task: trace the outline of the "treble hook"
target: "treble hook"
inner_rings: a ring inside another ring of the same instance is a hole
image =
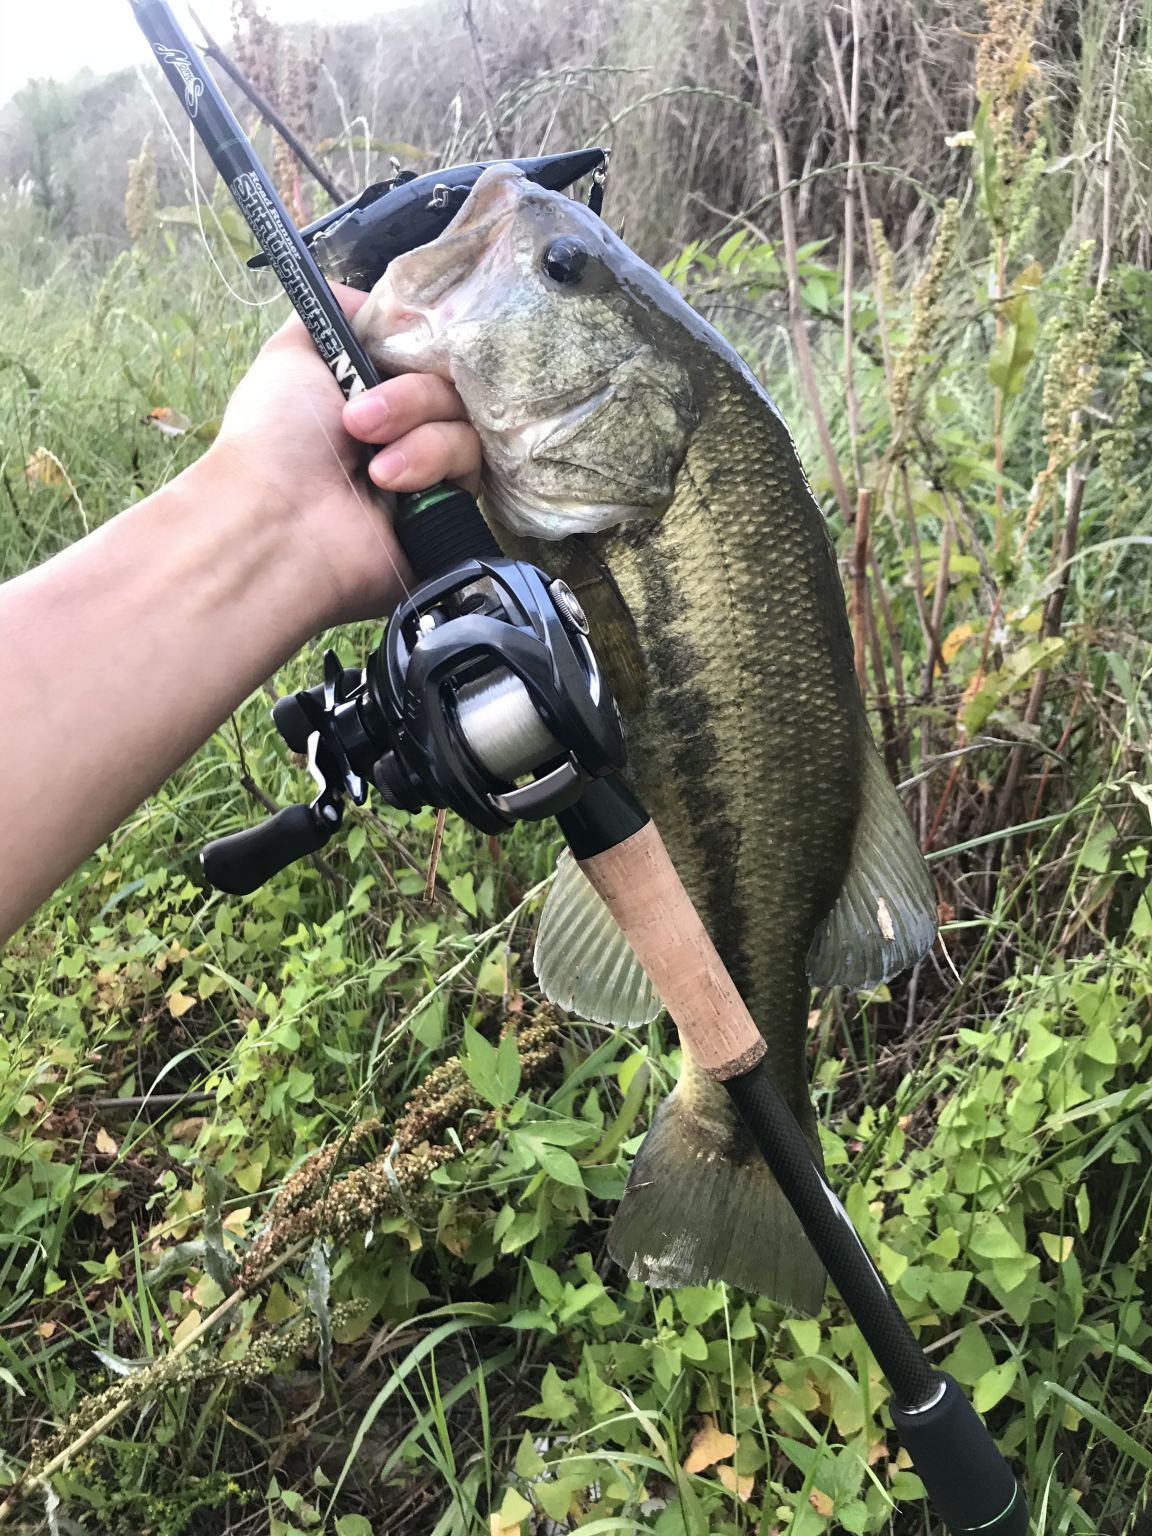
[[[588,206],[595,215],[602,216],[605,183],[607,179],[610,150],[606,148],[603,152],[603,160],[600,166],[592,173],[592,184],[589,191]]]

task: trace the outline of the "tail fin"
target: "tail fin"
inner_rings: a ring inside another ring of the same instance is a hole
[[[813,1314],[820,1310],[826,1274],[799,1222],[757,1149],[739,1132],[728,1138],[691,1113],[684,1080],[660,1105],[635,1161],[607,1242],[612,1257],[645,1285],[674,1288],[722,1280],[771,1298],[802,1313]]]

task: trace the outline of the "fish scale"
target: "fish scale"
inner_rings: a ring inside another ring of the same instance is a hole
[[[648,665],[648,705],[628,722],[630,751],[639,790],[723,959],[749,1005],[768,1047],[767,1062],[774,1081],[818,1149],[806,1067],[808,996],[805,960],[813,929],[834,902],[845,872],[859,793],[858,737],[853,715],[851,645],[842,617],[821,593],[835,570],[819,513],[797,519],[795,487],[775,472],[775,424],[740,378],[717,378],[711,408],[695,438],[660,530],[645,540],[604,537],[600,552],[636,620]],[[745,1166],[750,1180],[763,1179],[757,1151],[733,1116],[727,1093],[688,1063],[679,1090],[690,1147],[720,1147],[725,1157]],[[789,1212],[777,1216],[779,1244],[803,1241]],[[643,1164],[639,1164],[627,1201],[642,1198]],[[676,592],[677,613],[670,619],[664,595]]]

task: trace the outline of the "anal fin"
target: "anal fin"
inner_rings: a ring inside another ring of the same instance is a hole
[[[540,986],[549,1000],[564,1009],[594,1022],[622,1026],[640,1026],[655,1018],[663,1007],[629,942],[570,853],[563,852],[558,862],[557,874],[542,911],[535,944],[534,963]]]

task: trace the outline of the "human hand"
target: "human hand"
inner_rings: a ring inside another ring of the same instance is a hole
[[[391,501],[379,493],[418,490],[444,479],[464,486],[475,494],[479,486],[480,445],[454,389],[442,379],[416,374],[390,379],[346,404],[300,321],[294,315],[264,346],[231,398],[217,440],[196,468],[199,476],[212,478],[213,495],[250,499],[253,516],[281,521],[285,557],[298,565],[316,612],[301,617],[314,630],[355,619],[380,616],[393,606],[412,577],[391,528]],[[345,313],[354,314],[368,297],[355,289],[334,287]],[[371,459],[366,478],[361,451],[348,433],[367,443],[388,445]]]

